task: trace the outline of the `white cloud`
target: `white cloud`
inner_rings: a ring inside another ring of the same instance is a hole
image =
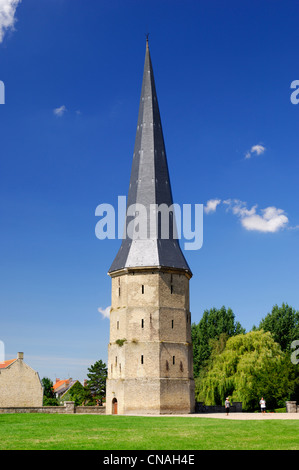
[[[65,105],[61,105],[63,106],[54,109],[53,112],[55,115],[60,117],[63,116],[63,115],[67,110]]]
[[[264,153],[266,149],[263,145],[259,144],[258,144],[251,147],[250,151],[247,151],[245,155],[245,159],[249,159],[255,154],[259,156],[260,155]]]
[[[100,308],[102,307],[98,308],[99,313],[101,313],[104,318],[110,318],[110,314],[111,306],[108,306],[108,307],[104,309]]]
[[[251,209],[247,209],[246,203],[237,199],[229,199],[222,202],[227,205],[229,210],[230,208],[234,214],[239,216],[242,217],[250,216],[254,215],[256,211],[257,205],[253,206]]]
[[[223,202],[228,205],[228,208],[232,210],[233,214],[239,216],[241,221],[242,226],[247,230],[252,231],[257,231],[267,233],[273,233],[285,228],[289,221],[287,216],[284,211],[284,210],[271,206],[261,210],[259,215],[257,212],[257,205],[251,207],[251,209],[247,209],[246,203],[235,199],[236,200],[227,200]]]
[[[21,0],[0,0],[0,44],[3,40],[5,34],[9,29],[14,30],[15,20],[16,22],[15,15],[16,9]]]
[[[216,211],[217,205],[218,205],[222,202],[221,201],[220,199],[212,199],[208,201],[207,200],[206,206],[205,204],[204,209],[205,213],[210,214],[208,213],[214,212]]]
[[[256,146],[252,146],[251,151],[251,153],[256,153],[258,155],[263,154],[265,152],[266,148],[264,146],[260,145],[254,145]]]
[[[268,207],[261,210],[262,215],[256,214],[242,218],[241,222],[244,227],[248,230],[254,230],[262,232],[271,232],[273,233],[278,231],[286,226],[288,222],[288,218],[285,214],[283,210],[273,207]]]

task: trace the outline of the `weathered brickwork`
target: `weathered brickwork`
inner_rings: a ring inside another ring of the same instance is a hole
[[[43,390],[38,373],[36,372],[25,363],[22,358],[18,358],[14,362],[4,369],[0,369],[0,407],[37,407],[42,406],[43,400]]]
[[[191,315],[189,309],[189,280],[186,274],[177,271],[142,269],[129,271],[112,277],[112,303],[110,317],[110,343],[108,349],[108,374],[106,404],[107,414],[113,413],[112,400],[117,401],[117,412],[121,414],[126,413],[187,413],[194,412],[195,401],[194,396],[193,365],[191,337]]]

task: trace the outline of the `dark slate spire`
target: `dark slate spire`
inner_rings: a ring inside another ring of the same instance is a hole
[[[139,238],[128,235],[123,240],[121,246],[111,267],[108,274],[125,268],[156,267],[165,267],[186,270],[191,276],[191,271],[181,250],[177,239],[173,238],[175,231],[175,217],[169,216],[169,237],[165,238],[161,232],[161,218],[158,218],[157,233],[150,233],[149,222],[146,236],[142,235],[140,231],[141,222],[147,222],[149,217],[151,205],[158,205],[165,204],[169,208],[173,203],[164,140],[151,60],[147,37],[142,87],[137,128],[130,183],[127,204],[127,208],[135,204],[140,204],[147,209],[147,220],[143,219],[144,214],[137,205],[131,215],[126,217],[126,228],[130,227],[135,229],[135,235],[139,230]]]

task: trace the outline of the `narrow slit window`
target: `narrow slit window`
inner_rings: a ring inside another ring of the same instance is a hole
[[[121,293],[121,289],[119,286],[118,291],[118,295],[120,298]]]
[[[117,330],[119,330],[119,321],[117,321]]]
[[[141,322],[141,327],[143,330],[144,326],[144,319],[142,319]]]
[[[115,365],[117,365],[117,355],[115,358]]]
[[[175,365],[175,356],[173,356],[173,365]]]
[[[172,320],[172,330],[174,327],[174,320]]]
[[[144,358],[142,354],[141,356],[141,364],[145,363],[144,362]]]
[[[144,294],[144,285],[142,285],[142,294]]]

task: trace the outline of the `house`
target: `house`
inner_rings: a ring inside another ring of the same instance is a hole
[[[43,405],[43,388],[38,373],[25,363],[23,359],[25,355],[21,352],[19,352],[16,359],[0,362],[0,407],[38,407]]]
[[[56,382],[53,386],[54,393],[55,391],[56,398],[60,398],[63,395],[70,390],[73,385],[79,381],[77,380],[73,380],[72,378],[61,380],[58,378],[56,378]]]

